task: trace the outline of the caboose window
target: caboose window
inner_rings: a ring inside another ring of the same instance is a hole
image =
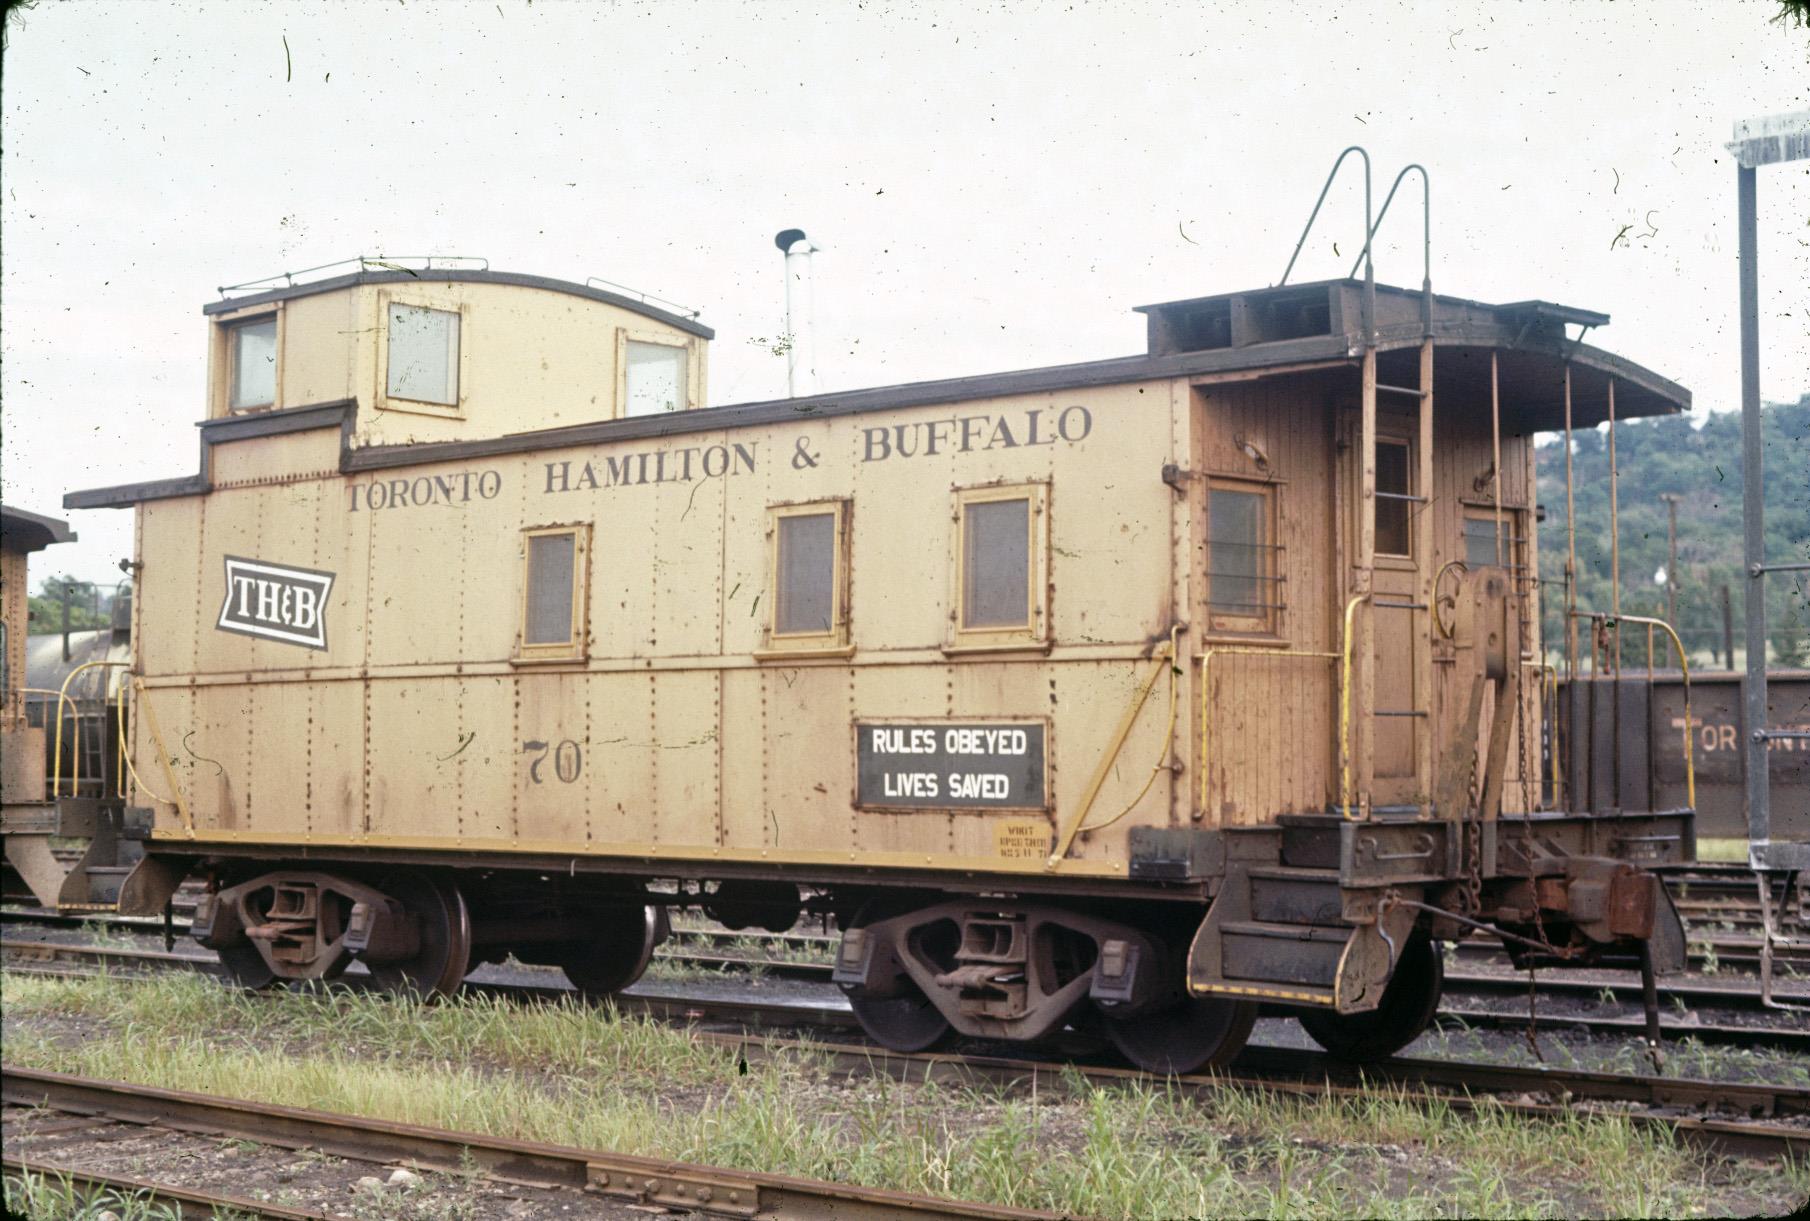
[[[774,507],[771,511],[772,573],[769,636],[765,651],[835,648],[847,645],[846,502],[832,501]]]
[[[460,314],[454,311],[427,308],[392,302],[388,307],[388,362],[386,391],[387,397],[456,407],[459,397]]]
[[[1410,510],[1413,494],[1409,445],[1405,441],[1378,439],[1376,446],[1375,552],[1380,555],[1407,556],[1411,554]]]
[[[1465,563],[1471,568],[1497,565],[1497,529],[1494,511],[1467,511],[1462,525],[1465,548]],[[1517,510],[1505,509],[1502,516],[1501,528],[1502,550],[1500,563],[1513,571],[1519,570],[1519,548],[1523,540],[1516,531]]]
[[[276,394],[277,322],[275,316],[237,325],[230,329],[230,381],[229,408],[237,410],[273,406]]]
[[[1211,624],[1215,629],[1246,632],[1273,632],[1281,602],[1274,527],[1274,486],[1215,481],[1209,486],[1207,532],[1207,587]]]
[[[965,507],[964,522],[963,626],[967,629],[1028,626],[1029,618],[1030,505],[1027,498],[980,502]]]
[[[1041,644],[1047,637],[1042,593],[1046,490],[1042,484],[967,489],[957,493],[956,603],[954,611],[956,647],[1009,647]]]
[[[683,346],[628,340],[624,343],[625,375],[625,415],[632,417],[684,410],[687,404],[689,349]]]
[[[586,546],[583,527],[548,527],[525,532],[521,644],[521,659],[564,659],[582,656],[585,634],[583,618]]]

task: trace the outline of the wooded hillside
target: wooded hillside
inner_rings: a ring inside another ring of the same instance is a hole
[[[1654,580],[1667,563],[1667,494],[1677,494],[1678,584],[1676,625],[1696,663],[1714,657],[1722,665],[1722,586],[1730,590],[1736,648],[1741,649],[1744,610],[1741,429],[1739,412],[1716,412],[1700,423],[1685,416],[1632,421],[1617,426],[1617,447],[1623,612],[1666,617],[1666,588]],[[1770,404],[1763,410],[1766,556],[1769,563],[1810,562],[1810,394],[1794,404]],[[1612,604],[1607,430],[1575,434],[1574,465],[1580,608],[1608,610]],[[1566,507],[1563,438],[1557,436],[1537,447],[1538,498],[1547,516],[1538,536],[1545,608],[1545,636],[1549,649],[1561,647],[1566,547]],[[1769,623],[1774,657],[1778,664],[1810,665],[1810,573],[1768,576]]]

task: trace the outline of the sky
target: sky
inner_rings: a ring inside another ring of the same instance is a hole
[[[340,4],[48,0],[8,15],[0,114],[0,489],[9,505],[68,518],[81,537],[33,566],[111,585],[132,545],[129,510],[62,511],[64,491],[194,473],[207,363],[202,307],[223,286],[360,255],[481,255],[493,269],[616,282],[696,308],[716,332],[708,381],[712,406],[785,394],[783,273],[773,234],[802,227],[814,242],[817,386],[826,391],[1125,355],[1143,349],[1141,304],[1274,284],[1338,150],[1357,142],[1374,158],[1377,200],[1408,161],[1431,172],[1434,289],[1493,302],[1540,297],[1613,315],[1590,340],[1686,385],[1699,412],[1739,407],[1734,165],[1724,149],[1734,120],[1810,108],[1810,29],[1773,23],[1775,0],[1536,3],[797,3],[407,2]],[[1810,161],[1760,171],[1763,394],[1792,401],[1810,389]],[[1355,174],[1336,183],[1293,279],[1344,275],[1362,238],[1362,198]],[[1407,186],[1375,249],[1378,280],[1417,287],[1421,272],[1415,189]]]

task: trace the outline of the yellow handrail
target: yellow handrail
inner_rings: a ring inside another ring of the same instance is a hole
[[[1692,809],[1696,809],[1690,694],[1690,672],[1688,658],[1683,648],[1681,638],[1669,623],[1657,618],[1625,614],[1617,615],[1577,610],[1569,612],[1569,618],[1600,620],[1606,622],[1629,622],[1662,629],[1670,639],[1679,658],[1684,692],[1683,741],[1687,780],[1687,803]],[[1649,644],[1649,670],[1651,667],[1651,649]],[[1618,673],[1620,660],[1619,654],[1616,659]]]
[[[1345,606],[1340,689],[1340,731],[1341,815],[1346,820],[1352,820],[1351,806],[1352,800],[1350,723],[1351,717],[1351,670],[1356,607],[1370,600],[1371,594],[1366,592],[1353,596]]]
[[[1200,731],[1198,761],[1200,772],[1200,803],[1203,814],[1208,807],[1210,771],[1209,763],[1210,681],[1210,666],[1214,657],[1224,655],[1254,655],[1270,657],[1298,657],[1337,660],[1340,654],[1333,652],[1295,651],[1241,646],[1209,648],[1201,657],[1201,670]]]
[[[1522,659],[1522,668],[1530,668],[1539,673],[1542,692],[1540,704],[1541,717],[1544,722],[1547,716],[1545,697],[1548,693],[1552,696],[1550,731],[1552,736],[1551,763],[1552,791],[1556,802],[1560,786],[1560,712],[1557,696],[1557,669],[1554,664],[1542,661],[1533,661]],[[1532,802],[1536,809],[1541,807],[1540,795],[1536,786]],[[1534,781],[1537,787],[1539,772],[1537,766],[1533,770]],[[1523,726],[1523,737],[1530,737]]]
[[[1172,628],[1166,660],[1169,664],[1169,708],[1166,727],[1163,738],[1163,748],[1158,761],[1152,768],[1142,788],[1119,813],[1101,823],[1080,826],[1075,834],[1100,830],[1115,824],[1131,812],[1150,790],[1157,775],[1167,766],[1172,755],[1178,703],[1178,687],[1176,673],[1179,634],[1182,628],[1178,625]]]
[[[61,796],[61,759],[63,739],[63,705],[68,699],[67,690],[74,678],[85,670],[93,668],[128,668],[130,663],[104,660],[84,663],[71,670],[64,680],[58,695],[57,729],[55,751],[53,759],[53,799]],[[81,779],[80,736],[79,720],[76,729],[77,738],[76,743],[77,750],[74,774],[72,778],[72,796],[79,796],[78,787]],[[104,712],[106,700],[103,688],[101,703]]]

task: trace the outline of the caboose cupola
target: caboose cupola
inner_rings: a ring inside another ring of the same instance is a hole
[[[202,307],[209,324],[209,420],[297,410],[334,402],[357,401],[351,439],[357,445],[472,440],[537,429],[700,408],[705,403],[705,345],[714,333],[685,308],[596,280],[584,284],[488,269],[482,260],[362,258],[221,289],[222,299]]]

